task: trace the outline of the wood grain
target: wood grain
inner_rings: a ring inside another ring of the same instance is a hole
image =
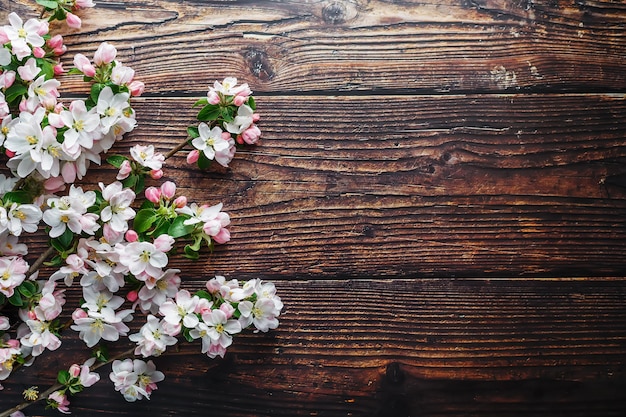
[[[364,1],[211,1],[193,2],[140,0],[131,2],[99,1],[97,13],[84,13],[84,28],[66,38],[74,49],[64,60],[69,67],[73,53],[92,54],[101,41],[113,42],[118,48],[120,61],[131,63],[146,83],[151,94],[176,95],[204,91],[207,84],[229,75],[251,80],[256,91],[289,94],[332,92],[333,94],[406,92],[597,91],[623,91],[626,84],[626,39],[623,35],[626,10],[614,2],[524,1],[444,1],[435,3]],[[3,9],[34,13],[31,0],[19,0],[16,5],[4,0]],[[76,82],[66,85],[69,90],[82,90],[82,84]]]
[[[240,335],[224,360],[210,360],[197,354],[199,344],[183,345],[180,350],[155,360],[168,376],[149,402],[125,405],[115,399],[118,394],[101,383],[86,396],[76,397],[73,415],[135,415],[157,409],[170,415],[199,414],[209,405],[214,416],[340,415],[381,416],[418,415],[554,415],[555,411],[577,416],[616,416],[626,410],[626,396],[621,388],[626,375],[622,356],[626,345],[626,287],[622,279],[541,280],[537,281],[497,280],[370,280],[277,282],[286,307],[280,328],[266,335]],[[40,380],[34,369],[19,370],[22,384]],[[2,398],[16,398],[23,388],[19,385],[7,384]],[[76,359],[66,352],[50,368]],[[185,288],[200,289],[202,281],[185,281]]]

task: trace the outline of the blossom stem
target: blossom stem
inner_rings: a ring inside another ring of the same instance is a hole
[[[181,150],[187,145],[190,138],[188,137],[183,141],[173,148],[164,156],[165,160],[169,159],[171,157]]]
[[[31,275],[38,270],[47,259],[50,256],[54,253],[55,249],[54,247],[50,246],[46,249],[46,251],[41,254],[30,267],[27,274],[29,276]]]
[[[40,394],[36,400],[32,401],[26,401],[19,404],[10,409],[4,410],[6,411],[0,413],[0,417],[9,417],[13,412],[20,411],[42,400],[47,399],[49,395],[62,388],[64,386],[60,383],[56,383]],[[109,359],[105,362],[98,363],[91,368],[91,370],[96,370],[103,366],[107,365],[118,359],[134,354],[135,349],[134,347],[131,349],[123,352]]]

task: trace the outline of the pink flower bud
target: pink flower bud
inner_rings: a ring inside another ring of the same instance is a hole
[[[241,145],[244,143],[243,137],[241,135],[237,135],[236,140],[237,143]]]
[[[176,192],[176,184],[170,181],[167,181],[162,184],[160,188],[162,196],[166,199],[169,200],[174,197],[174,196]]]
[[[72,319],[75,321],[79,319],[87,318],[88,316],[86,312],[84,310],[80,309],[76,309],[72,314]]]
[[[228,319],[231,318],[235,310],[235,309],[230,303],[224,302],[226,303],[221,304],[219,308],[219,310],[220,310],[225,313]]]
[[[93,0],[76,0],[75,5],[78,8],[89,8],[94,7],[94,3]]]
[[[46,52],[40,47],[34,47],[32,51],[33,51],[33,55],[37,58],[42,58],[45,56]]]
[[[54,75],[59,76],[57,75],[61,75],[66,72],[65,71],[63,68],[62,63],[59,63],[53,67]]]
[[[258,140],[261,135],[261,131],[260,130],[256,125],[252,124],[249,128],[244,131],[241,135],[246,144],[255,144]]]
[[[87,57],[81,54],[76,54],[73,61],[75,67],[81,71],[85,76],[92,77],[94,76],[96,72],[95,67],[91,63]]]
[[[252,118],[253,122],[257,123],[260,119],[260,115],[257,113],[253,113]]]
[[[125,238],[127,242],[131,242],[129,243],[135,242],[138,240],[138,236],[137,232],[131,229],[129,229],[125,234]]]
[[[220,135],[222,136],[222,139],[226,140],[224,141],[229,141],[231,138],[231,134],[229,132],[225,131]]]
[[[200,154],[199,151],[194,149],[195,150],[190,151],[186,158],[187,163],[189,164],[193,164],[197,162]]]
[[[52,193],[54,193],[62,191],[65,189],[65,183],[62,177],[58,176],[60,177],[52,177],[48,179],[44,182],[44,188],[47,192]]]
[[[220,100],[220,98],[217,92],[210,90],[207,95],[209,104],[215,105],[219,104]]]
[[[129,84],[133,79],[135,73],[132,68],[120,65],[118,65],[113,68],[111,75],[111,79],[113,83],[120,86]]]
[[[148,187],[145,191],[145,197],[150,201],[155,204],[159,203],[161,196],[161,191],[155,187]]]
[[[174,238],[166,234],[161,235],[155,239],[153,243],[156,249],[162,252],[169,252],[172,248],[175,242]]]
[[[67,11],[66,17],[66,21],[69,27],[77,29],[81,27],[82,23],[80,18],[72,13],[68,12]]]
[[[231,240],[229,239],[231,238],[229,230],[225,228],[222,228],[218,234],[213,236],[212,237],[214,241],[220,244],[222,244],[226,243]]]
[[[5,149],[5,155],[10,158],[14,157],[16,154],[15,152],[8,150],[10,149]]]
[[[237,106],[241,106],[246,102],[247,98],[248,97],[236,96],[235,96],[233,100],[233,103]]]
[[[7,89],[12,86],[16,78],[16,74],[15,71],[6,71],[0,75],[0,79],[2,79],[2,86],[6,89]]]
[[[79,365],[75,364],[74,364],[70,366],[69,371],[70,376],[74,378],[79,377],[81,372],[81,368]]]
[[[149,173],[150,177],[156,180],[157,180],[163,177],[163,172],[160,168],[159,170],[151,170]]]
[[[133,302],[135,302],[138,298],[138,292],[133,290],[134,291],[129,291],[126,297],[128,301]]]
[[[64,43],[62,35],[58,34],[48,39],[47,44],[51,49],[55,49],[61,47]]]
[[[36,314],[33,310],[29,310],[27,314],[28,318],[31,320],[37,320],[37,318]]]
[[[116,48],[112,45],[107,42],[100,43],[100,45],[94,55],[94,62],[96,66],[100,66],[105,65],[111,63],[115,59],[117,52]]]
[[[187,204],[187,198],[184,196],[178,196],[174,201],[174,203],[175,207],[180,208],[182,208],[186,206]]]
[[[143,93],[145,89],[145,85],[143,82],[134,80],[128,86],[131,96],[136,97],[141,96]]]
[[[118,173],[116,177],[117,180],[123,180],[129,177],[130,173],[132,172],[132,168],[129,160],[124,160],[120,166]]]
[[[6,342],[8,346],[8,347],[12,348],[17,349],[20,347],[20,343],[19,340],[15,339],[10,339]]]
[[[42,36],[46,35],[49,31],[49,22],[46,20],[40,20],[38,21],[39,25],[36,31],[37,34],[41,36]]]

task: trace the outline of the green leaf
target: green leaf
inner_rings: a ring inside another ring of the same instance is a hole
[[[167,233],[171,225],[170,222],[164,219],[160,219],[160,220],[157,225],[152,231],[147,234],[150,235],[154,238]]]
[[[142,233],[148,230],[157,219],[156,211],[153,209],[141,209],[135,217],[133,225],[133,229],[138,233]]]
[[[51,261],[44,262],[44,265],[49,266],[59,266],[63,265],[63,259],[61,256],[57,255],[50,260]]]
[[[213,296],[208,291],[204,290],[199,290],[194,294],[200,298],[203,298],[209,300],[213,300]]]
[[[221,109],[221,115],[224,120],[224,121],[229,123],[234,121],[234,108],[229,106]]]
[[[0,305],[4,305],[6,301],[6,297],[5,295],[0,293]]]
[[[66,250],[70,248],[72,245],[74,238],[74,233],[68,228],[66,228],[63,234],[56,238],[61,246]]]
[[[4,202],[7,203],[11,202],[21,204],[28,204],[32,202],[32,199],[29,194],[25,191],[21,190],[15,191],[10,191],[6,193],[3,198]]]
[[[208,98],[204,98],[200,99],[193,104],[192,108],[200,106],[205,106],[210,103],[208,103]]]
[[[97,104],[98,100],[98,98],[101,92],[105,87],[105,85],[100,83],[96,83],[92,85],[91,92],[90,96],[92,101],[96,104]]]
[[[109,354],[108,349],[105,345],[98,345],[93,351],[92,356],[96,358],[99,362],[108,362],[109,358]]]
[[[220,115],[221,111],[219,106],[217,105],[208,104],[200,110],[198,114],[197,119],[201,121],[209,121],[216,120]]]
[[[60,370],[57,376],[57,380],[61,385],[66,386],[69,382],[71,378],[69,371],[65,370]]]
[[[121,155],[110,155],[106,160],[108,163],[115,167],[119,169],[121,166],[123,162],[128,160],[128,158]]]
[[[52,16],[48,19],[51,21],[55,19],[62,21],[66,19],[66,12],[64,8],[62,7],[57,7],[56,11],[53,16]]]
[[[60,253],[61,253],[68,249],[67,248],[63,247],[59,241],[57,240],[59,239],[51,239],[50,243],[51,245],[56,251]]]
[[[185,339],[189,342],[193,342],[193,337],[191,337],[190,333],[190,329],[185,328],[183,331],[183,335]]]
[[[198,128],[199,127],[191,126],[187,128],[187,132],[189,136],[193,139],[194,139],[200,136]]]
[[[199,158],[197,162],[199,168],[204,170],[209,168],[211,164],[211,160],[208,159],[204,153],[205,152],[200,152],[199,154]]]
[[[46,80],[48,80],[54,78],[54,66],[50,61],[43,59],[37,59],[37,62],[41,68]]]
[[[24,298],[29,299],[35,294],[37,293],[37,286],[33,283],[30,281],[25,281],[17,287],[17,289]]]
[[[199,256],[198,252],[193,250],[190,245],[186,245],[184,249],[185,255],[185,257],[189,259],[196,260],[200,257]]]
[[[22,307],[24,304],[24,302],[19,291],[15,291],[14,293],[8,300],[11,305],[18,307]]]
[[[125,188],[129,188],[133,189],[135,186],[137,182],[138,178],[138,176],[134,174],[131,174],[131,175],[122,181],[122,183]]]
[[[57,8],[59,6],[58,5],[57,1],[51,0],[36,0],[36,3],[48,9],[53,10]]]
[[[77,68],[72,68],[67,71],[67,74],[72,75],[82,75],[83,73]]]
[[[28,90],[26,86],[23,85],[18,83],[14,83],[13,85],[6,90],[4,94],[5,96],[5,100],[9,103],[10,103],[26,94]]]
[[[74,395],[83,391],[84,387],[79,383],[76,385],[70,385],[68,388],[68,392],[69,390],[70,394]]]
[[[189,219],[191,217],[184,215],[179,215],[172,223],[169,227],[167,233],[169,235],[176,239],[177,238],[182,237],[188,235],[195,229],[195,225],[184,225],[184,221]]]
[[[134,190],[135,194],[139,194],[140,193],[144,190],[145,186],[145,176],[141,175],[140,174],[137,178],[136,184]]]
[[[249,96],[248,101],[248,105],[253,111],[256,110],[256,103],[253,97],[251,96]]]

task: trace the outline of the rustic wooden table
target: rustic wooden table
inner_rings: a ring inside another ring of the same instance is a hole
[[[145,95],[135,101],[139,126],[116,150],[147,141],[164,151],[181,141],[195,114],[191,106],[214,80],[233,75],[250,84],[257,98],[264,135],[260,146],[238,153],[230,168],[201,172],[186,165],[181,155],[167,172],[186,196],[213,203],[222,201],[233,220],[231,242],[199,262],[174,261],[184,272],[184,287],[198,289],[214,274],[243,279],[258,277],[275,282],[286,307],[279,328],[266,334],[240,335],[223,360],[211,360],[200,354],[198,344],[187,345],[154,360],[167,377],[149,401],[127,404],[106,380],[72,399],[72,415],[343,416],[625,416],[626,405],[626,5],[621,1],[564,0],[304,1],[98,0],[96,8],[83,13],[83,29],[65,36],[70,51],[64,59],[68,68],[74,53],[92,54],[102,40],[117,45],[120,60],[134,67],[147,86]],[[80,343],[70,338],[63,353],[46,354],[36,368],[22,368],[5,383],[0,398],[3,407],[18,402],[25,386],[52,383],[57,370],[85,355]],[[33,0],[0,0],[3,16],[12,10],[30,18],[38,14]],[[78,81],[67,81],[64,95],[83,94],[86,88]],[[26,415],[55,415],[41,406],[32,406]],[[110,178],[112,169],[97,169],[95,178]]]

